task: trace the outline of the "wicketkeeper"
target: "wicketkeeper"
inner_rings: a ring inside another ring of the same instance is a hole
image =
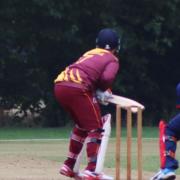
[[[159,125],[160,133],[160,140],[159,138],[160,146],[160,161],[161,159],[160,171],[151,178],[151,180],[172,180],[176,178],[175,171],[178,167],[179,167],[178,162],[175,158],[176,149],[177,145],[177,141],[179,141],[180,139],[180,113],[179,113],[168,122],[170,123],[166,124],[164,121],[160,121]],[[176,88],[177,96],[177,101],[176,108],[179,109],[180,109],[180,83],[179,83]]]
[[[65,70],[60,73],[55,80],[55,86],[54,88],[55,96],[60,105],[70,114],[75,124],[71,134],[69,145],[69,151],[66,159],[63,165],[60,169],[60,174],[70,177],[74,177],[78,174],[73,170],[78,156],[83,146],[85,139],[87,139],[87,146],[86,151],[88,162],[87,166],[82,174],[82,179],[104,179],[104,177],[107,179],[112,179],[101,172],[97,171],[98,152],[102,143],[104,129],[103,128],[103,124],[100,107],[99,102],[106,105],[107,103],[107,99],[111,97],[111,93],[106,89],[111,89],[114,80],[116,76],[119,69],[119,61],[117,57],[118,52],[120,48],[120,39],[117,33],[114,30],[106,28],[108,29],[102,29],[98,34],[96,41],[96,48],[86,52],[74,63],[65,68]],[[110,120],[110,116],[106,116],[105,121]],[[107,147],[103,147],[104,151]]]

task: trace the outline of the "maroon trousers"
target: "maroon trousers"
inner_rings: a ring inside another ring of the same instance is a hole
[[[91,130],[95,129],[100,128],[102,127],[101,116],[100,108],[99,105],[94,97],[92,93],[83,91],[82,89],[71,87],[59,85],[61,83],[55,85],[55,87],[54,92],[55,90],[55,96],[60,105],[68,112],[69,112],[72,117],[74,122],[81,128],[87,130]]]
[[[102,128],[101,114],[99,105],[91,92],[87,92],[81,89],[72,87],[64,86],[59,83],[60,84],[56,84],[54,90],[55,96],[60,105],[68,112],[70,113],[74,122],[77,126],[73,129],[70,140],[69,147],[68,157],[64,163],[72,169],[73,169],[74,166],[77,158],[82,148],[85,138],[88,137],[89,141],[88,141],[86,150],[87,152],[88,160],[88,164],[86,168],[87,169],[91,171],[94,171],[96,167],[97,155],[99,149],[102,136],[100,131],[98,130]]]

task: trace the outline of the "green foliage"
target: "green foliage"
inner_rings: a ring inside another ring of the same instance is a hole
[[[165,116],[169,117],[174,111],[175,101],[175,87],[179,79],[179,69],[180,63],[179,58],[180,26],[179,22],[180,14],[180,4],[179,0],[165,1],[148,0],[140,1],[128,0],[130,1],[114,0],[93,1],[67,0],[34,0],[30,1],[16,0],[1,0],[0,5],[0,46],[1,50],[0,55],[0,107],[6,109],[19,107],[24,113],[29,109],[32,113],[37,112],[42,114],[38,124],[46,126],[60,126],[66,124],[67,115],[62,112],[57,105],[53,96],[53,81],[56,76],[65,66],[74,61],[85,51],[94,47],[96,35],[101,28],[108,27],[114,28],[120,33],[121,37],[122,46],[120,54],[120,62],[121,66],[119,75],[114,86],[114,92],[133,98],[145,104],[146,108],[145,116],[149,120],[148,124],[157,124],[160,118]],[[41,101],[42,99],[47,107],[43,110],[41,109]]]
[[[71,128],[69,127],[64,127],[62,128],[1,128],[0,131],[0,140],[7,140],[24,139],[56,139],[63,138],[61,139],[68,138],[69,138],[69,134],[71,130]]]

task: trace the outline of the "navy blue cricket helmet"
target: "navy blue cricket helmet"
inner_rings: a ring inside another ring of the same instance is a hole
[[[117,33],[117,32],[112,29],[108,28],[104,28],[106,29],[103,29],[99,32],[97,37],[96,40],[96,45],[97,47],[109,50],[117,49],[115,50],[119,51],[120,49],[120,39]]]
[[[176,88],[177,99],[176,108],[180,109],[180,84],[179,82]]]

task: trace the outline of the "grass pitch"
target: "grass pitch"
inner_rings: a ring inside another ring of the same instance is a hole
[[[9,129],[0,129],[0,179],[12,180],[16,179],[21,180],[28,180],[26,179],[37,180],[49,180],[54,179],[65,180],[58,173],[58,169],[65,159],[68,149],[68,145],[70,128],[64,129],[58,129],[60,128],[52,129],[51,128],[45,129]],[[149,179],[159,168],[159,164],[158,133],[157,128],[144,128],[143,135],[143,179]],[[112,133],[112,137],[110,138],[105,161],[105,171],[112,175],[116,174],[115,173],[115,130],[113,129]],[[121,154],[121,171],[125,177],[126,171],[126,131],[124,128],[122,133]],[[132,170],[135,175],[136,173],[137,161],[137,157],[136,130],[133,130],[132,149]],[[82,169],[86,164],[86,158],[83,158],[82,165]],[[179,152],[179,146],[177,149],[177,159],[180,159]],[[178,169],[177,174],[180,174]],[[132,176],[136,178],[136,175]]]

